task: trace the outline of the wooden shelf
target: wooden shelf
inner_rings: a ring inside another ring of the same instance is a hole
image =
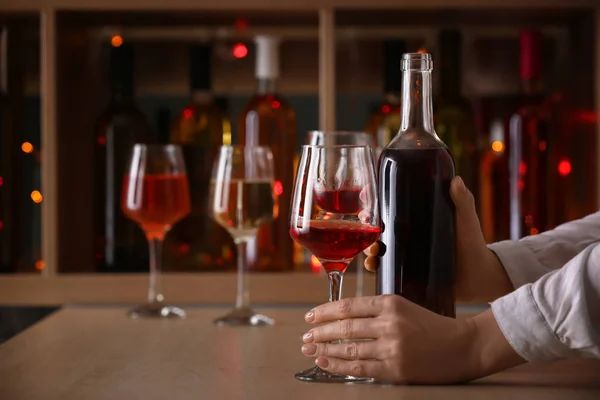
[[[597,6],[597,0],[501,0],[405,0],[401,1],[395,0],[306,0],[302,1],[292,0],[254,0],[250,2],[245,0],[222,0],[218,2],[193,0],[176,0],[168,2],[160,0],[140,0],[133,2],[114,0],[89,0],[85,1],[75,0],[7,0],[0,4],[0,10],[21,11],[38,11],[43,9],[82,10],[96,11],[103,10],[233,10],[270,10],[274,9],[289,10],[316,10],[324,8],[335,9],[398,9],[417,8],[421,9],[458,8],[472,8],[476,9],[497,8],[509,9],[542,8],[576,8]]]

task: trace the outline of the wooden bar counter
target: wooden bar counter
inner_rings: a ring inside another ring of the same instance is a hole
[[[126,317],[124,307],[68,307],[57,312],[0,346],[0,400],[73,399],[84,400],[107,399],[249,399],[272,400],[355,399],[521,399],[600,399],[600,361],[570,361],[546,365],[529,365],[495,375],[466,385],[448,386],[388,386],[373,384],[357,384],[353,385],[304,383],[293,378],[295,372],[313,365],[311,360],[300,354],[301,336],[309,326],[303,322],[304,308],[270,308],[260,310],[275,318],[277,323],[274,327],[248,328],[217,327],[212,324],[213,318],[225,312],[223,308],[189,308],[186,320],[131,320]]]

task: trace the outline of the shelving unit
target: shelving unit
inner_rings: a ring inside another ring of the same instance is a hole
[[[61,276],[58,271],[60,245],[59,190],[59,165],[58,130],[61,86],[58,68],[60,23],[78,13],[88,17],[94,13],[110,21],[111,15],[148,13],[150,23],[91,29],[96,37],[107,37],[118,31],[130,40],[142,42],[150,40],[175,41],[201,40],[214,35],[222,39],[249,39],[257,33],[275,33],[289,39],[318,41],[318,76],[319,128],[326,131],[335,128],[337,67],[336,62],[336,47],[347,40],[379,40],[390,37],[418,37],[431,44],[438,27],[464,25],[467,38],[471,37],[516,35],[519,24],[530,23],[543,28],[545,33],[559,40],[574,23],[570,14],[592,22],[589,54],[582,55],[582,60],[589,60],[590,79],[578,84],[590,91],[596,115],[600,115],[600,11],[600,4],[595,0],[364,0],[252,0],[222,0],[216,3],[202,0],[141,0],[134,2],[110,0],[6,0],[0,3],[0,15],[38,15],[40,20],[40,84],[43,158],[42,163],[42,179],[44,200],[42,204],[42,251],[45,267],[39,276],[0,276],[0,304],[10,300],[5,293],[15,293],[5,289],[23,286],[33,289],[45,285],[46,291],[66,290],[65,302],[78,302],[97,297],[90,279],[102,279],[103,285],[120,282],[121,276]],[[230,20],[243,13],[256,16],[258,23],[240,33],[219,22]],[[185,301],[206,301],[201,294],[190,294]],[[143,286],[146,276],[132,276],[136,286]],[[127,296],[113,293],[115,300],[130,301]],[[252,278],[267,285],[271,276]],[[71,289],[81,284],[91,291]],[[308,296],[302,300],[308,302],[322,300]],[[600,200],[600,183],[596,187],[596,198]],[[209,27],[197,22],[200,15]],[[40,279],[42,283],[31,284],[32,279]],[[190,277],[195,282],[208,278]],[[597,153],[600,154],[600,140],[597,140]],[[308,277],[320,282],[324,277]],[[176,282],[180,278],[166,277]],[[600,177],[600,163],[597,163],[598,173]],[[33,303],[37,294],[31,293]],[[174,23],[167,22],[175,15]],[[125,291],[124,285],[115,285]],[[195,291],[189,285],[186,290]]]

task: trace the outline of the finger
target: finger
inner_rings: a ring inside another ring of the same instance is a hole
[[[378,242],[375,242],[363,251],[366,256],[372,257],[377,256],[379,251],[379,247]]]
[[[379,316],[383,308],[383,299],[379,296],[364,296],[366,297],[348,298],[333,302],[326,303],[316,307],[310,311],[305,316],[305,320],[310,323],[320,323],[349,318],[361,318],[374,317]]]
[[[458,175],[451,181],[450,193],[453,201],[456,207],[456,235],[458,243],[464,245],[469,245],[478,246],[472,248],[479,248],[486,244],[482,233],[480,223],[476,211],[474,197],[465,185],[463,180]]]
[[[304,344],[302,347],[302,351],[305,356],[312,357],[331,357],[348,360],[373,359],[378,359],[382,356],[381,351],[381,345],[376,341],[364,341],[360,342],[350,342],[342,344],[322,343],[314,343]]]
[[[364,262],[364,266],[368,271],[372,272],[376,272],[378,267],[378,259],[379,258],[370,256],[366,258]]]
[[[332,322],[312,329],[303,336],[304,343],[321,343],[344,339],[377,339],[384,330],[379,320],[375,318],[359,318],[355,319],[348,319]]]
[[[331,357],[319,357],[314,362],[322,369],[329,372],[342,375],[348,375],[356,377],[368,377],[377,379],[383,377],[384,372],[385,372],[382,361],[372,360],[349,361]]]

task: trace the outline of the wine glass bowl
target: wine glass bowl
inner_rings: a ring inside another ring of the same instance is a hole
[[[250,307],[247,280],[246,244],[255,239],[260,226],[273,220],[278,214],[278,208],[277,197],[274,190],[274,179],[273,156],[271,151],[268,147],[258,146],[222,146],[215,162],[211,184],[210,203],[210,209],[214,220],[229,232],[238,248],[238,283],[236,303],[234,310],[214,322],[219,325],[243,325],[248,326],[271,325],[275,322],[269,317],[254,312]]]
[[[130,311],[129,316],[133,318],[146,317],[185,317],[185,312],[177,307],[165,305],[160,276],[162,261],[162,244],[165,236],[174,224],[186,216],[190,211],[189,187],[180,146],[170,145],[153,145],[135,144],[132,149],[129,164],[128,174],[124,177],[121,200],[121,207],[124,214],[133,221],[137,222],[145,233],[148,240],[150,255],[150,268],[148,298],[148,303]]]
[[[343,275],[351,261],[362,251],[378,239],[381,232],[378,211],[377,191],[371,147],[350,145],[320,146],[307,145],[303,147],[302,155],[298,168],[292,201],[290,219],[290,235],[295,241],[313,254],[320,262],[329,277],[329,301],[338,301],[341,297]],[[369,381],[370,379],[328,373],[317,367],[296,374],[297,379],[309,381],[334,382],[346,382]]]

